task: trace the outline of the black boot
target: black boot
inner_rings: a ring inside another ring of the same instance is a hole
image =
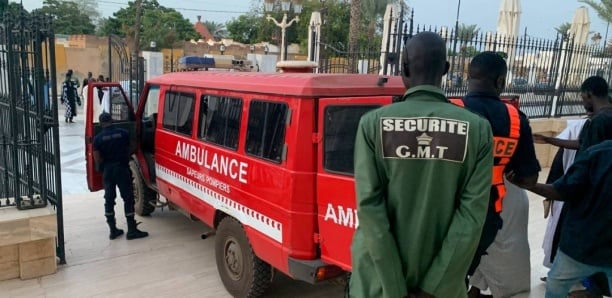
[[[126,216],[128,227],[128,231],[126,237],[129,240],[143,238],[148,236],[148,233],[144,231],[141,231],[137,229],[137,225],[141,223],[136,223],[136,222],[133,216],[128,216],[127,218]]]
[[[125,232],[121,229],[118,229],[116,226],[116,221],[114,216],[106,216],[107,220],[107,224],[109,225],[110,230],[109,239],[112,240],[113,240],[122,235]]]

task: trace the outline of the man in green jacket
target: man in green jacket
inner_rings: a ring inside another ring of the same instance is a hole
[[[350,297],[466,297],[465,276],[479,240],[487,210],[491,185],[493,160],[491,127],[485,119],[449,102],[441,88],[442,77],[448,70],[445,43],[437,33],[425,32],[414,36],[404,48],[403,79],[408,89],[402,102],[390,105],[368,113],[361,120],[357,134],[355,149],[355,173],[359,226],[355,233],[352,245],[352,272],[349,291]]]

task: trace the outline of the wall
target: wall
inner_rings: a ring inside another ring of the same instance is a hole
[[[566,119],[576,119],[575,117],[573,118],[565,118],[543,119],[534,119],[530,120],[530,123],[533,133],[537,133],[542,134],[548,136],[555,136],[565,129],[567,123]],[[557,147],[551,145],[543,144],[535,144],[535,148],[537,157],[540,163],[543,168],[550,167],[557,151]]]

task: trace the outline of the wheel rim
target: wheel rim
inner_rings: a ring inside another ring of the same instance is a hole
[[[133,184],[132,182],[133,188],[133,197],[135,205],[141,204],[140,203],[140,197],[139,190],[137,186],[138,181],[135,180],[138,178],[133,178]]]
[[[224,249],[224,257],[226,270],[229,274],[230,277],[234,280],[238,280],[241,278],[243,271],[243,263],[242,250],[237,240],[233,237],[229,237],[225,242]]]

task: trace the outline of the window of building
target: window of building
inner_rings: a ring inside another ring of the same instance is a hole
[[[238,148],[239,138],[240,123],[242,111],[242,100],[238,98],[223,97],[207,95],[203,95],[201,99],[198,137],[203,140],[225,147],[236,150]]]
[[[246,153],[268,160],[280,163],[283,158],[284,142],[287,123],[288,111],[289,110],[286,104],[270,102],[256,101],[251,101],[249,109],[249,116],[246,140]]]
[[[167,92],[165,96],[164,111],[162,122],[163,128],[169,130],[186,135],[191,135],[193,120],[195,98],[193,94],[174,92]]]
[[[324,137],[324,167],[327,171],[351,175],[354,175],[354,152],[355,140],[359,122],[362,116],[369,111],[377,108],[380,106],[370,105],[354,106],[340,105],[338,106],[329,106],[325,108]]]

